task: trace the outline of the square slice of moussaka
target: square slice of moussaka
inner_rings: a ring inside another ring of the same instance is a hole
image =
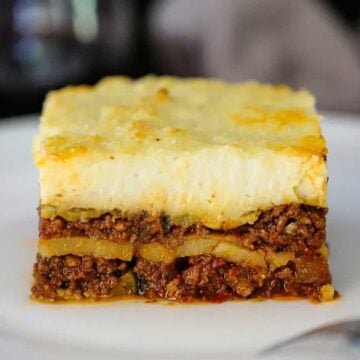
[[[320,301],[333,299],[335,291],[331,285],[325,236],[327,179],[326,146],[319,124],[320,117],[314,110],[314,98],[306,91],[294,91],[285,86],[274,86],[252,82],[230,84],[215,80],[149,76],[136,80],[120,77],[106,78],[93,87],[85,86],[69,87],[49,93],[45,102],[38,136],[34,140],[34,159],[40,174],[39,239],[38,253],[34,270],[33,297],[40,299],[60,300],[109,298],[121,295],[140,295],[151,299],[220,301],[248,298],[299,297]]]

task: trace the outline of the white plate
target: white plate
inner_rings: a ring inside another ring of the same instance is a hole
[[[360,317],[360,194],[360,118],[339,115],[329,115],[323,125],[323,130],[328,141],[330,174],[328,227],[328,239],[331,249],[331,268],[335,285],[342,295],[341,299],[333,302],[317,305],[304,301],[237,302],[212,305],[191,305],[169,306],[136,302],[115,302],[92,304],[47,305],[31,301],[28,296],[31,283],[31,271],[36,251],[38,190],[37,174],[32,164],[31,139],[37,128],[36,117],[0,122],[0,222],[1,240],[0,263],[0,346],[7,359],[22,357],[41,359],[62,354],[82,348],[79,354],[84,355],[85,348],[91,351],[87,359],[99,357],[100,352],[105,352],[108,357],[145,358],[203,357],[234,356],[240,354],[253,353],[282,340],[323,324],[346,318]]]

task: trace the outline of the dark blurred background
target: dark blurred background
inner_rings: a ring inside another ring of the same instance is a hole
[[[48,90],[69,84],[94,83],[104,76],[111,74],[123,74],[136,77],[149,73],[189,76],[213,76],[231,80],[255,79],[275,83],[287,83],[295,87],[307,87],[317,95],[319,107],[323,109],[360,112],[360,1],[349,0],[135,0],[0,0],[0,117],[39,112],[45,94]]]

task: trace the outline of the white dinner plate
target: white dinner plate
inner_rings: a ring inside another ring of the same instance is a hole
[[[61,359],[67,354],[78,354],[77,359],[134,358],[158,359],[179,358],[234,358],[246,354],[255,353],[278,342],[323,324],[360,316],[360,117],[338,114],[329,114],[322,126],[328,142],[330,175],[329,192],[328,237],[331,253],[330,262],[335,286],[342,295],[337,301],[317,305],[304,301],[272,301],[258,302],[246,301],[207,305],[184,305],[172,306],[131,301],[126,301],[90,304],[42,304],[30,300],[31,272],[36,253],[38,188],[37,173],[33,166],[31,148],[32,137],[37,131],[37,117],[29,117],[0,121],[0,231],[1,237],[0,260],[0,347],[1,359]]]

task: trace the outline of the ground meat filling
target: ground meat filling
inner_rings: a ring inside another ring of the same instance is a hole
[[[129,268],[129,263],[116,259],[109,260],[87,256],[80,257],[72,255],[60,256],[56,256],[49,258],[44,258],[37,254],[37,261],[34,266],[34,276],[35,282],[32,288],[32,292],[35,297],[56,300],[62,299],[67,294],[62,290],[66,290],[71,295],[78,295],[78,297],[95,298],[107,297],[111,295],[111,290],[115,288],[118,284],[119,279]]]
[[[265,247],[278,251],[310,251],[318,248],[325,243],[325,225],[327,209],[304,205],[291,205],[276,206],[262,213],[254,224],[247,224],[230,230],[222,231],[209,229],[200,223],[185,227],[172,224],[167,216],[151,216],[145,212],[130,218],[115,216],[109,213],[86,222],[74,221],[67,221],[59,217],[52,220],[40,217],[39,230],[40,237],[44,239],[58,237],[83,236],[96,239],[106,239],[117,242],[145,243],[156,242],[171,244],[188,235],[201,236],[212,233],[225,236],[230,234],[238,237],[240,245],[253,250]]]
[[[165,266],[148,262],[142,259],[138,260],[134,270],[138,277],[143,280],[143,287],[142,292],[149,298],[164,297],[170,300],[177,300],[184,301],[199,300],[222,301],[243,298],[259,297],[270,298],[277,295],[306,297],[319,300],[321,286],[331,282],[327,261],[321,256],[317,254],[312,255],[304,255],[273,271],[259,267],[250,267],[232,263],[220,258],[209,255],[203,255],[181,259],[180,268],[176,263]],[[160,272],[163,281],[158,282],[152,277],[155,272]]]
[[[130,271],[137,281],[136,293],[152,299],[160,298],[181,301],[204,300],[218,302],[234,299],[257,297],[270,298],[277,295],[306,297],[311,299],[320,300],[320,287],[331,282],[327,261],[320,254],[301,254],[286,265],[274,270],[257,267],[252,267],[236,264],[211,255],[203,255],[178,259],[171,264],[153,263],[140,258],[136,259],[130,263],[119,260],[112,260],[98,259],[88,256],[81,257],[70,255],[58,257],[44,258],[38,255],[34,269],[35,283],[31,291],[35,297],[56,300],[63,299],[64,295],[75,294],[80,298],[91,298],[96,299],[113,296],[112,292],[117,286],[121,277]]]

